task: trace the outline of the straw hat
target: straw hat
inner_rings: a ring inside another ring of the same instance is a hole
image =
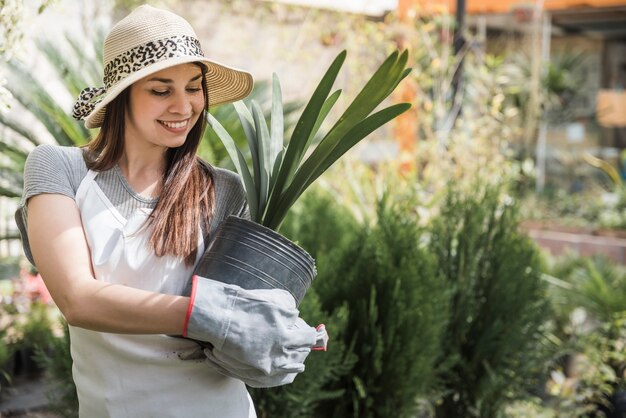
[[[185,63],[200,62],[207,66],[206,83],[209,99],[208,106],[236,101],[246,97],[252,89],[253,83],[252,76],[247,72],[232,68],[205,58],[195,32],[186,20],[171,12],[145,5],[139,7],[115,25],[105,39],[103,55],[104,63],[104,87],[88,87],[81,92],[73,108],[73,117],[79,120],[84,119],[86,128],[99,128],[104,120],[106,105],[126,88],[142,78],[166,68]]]

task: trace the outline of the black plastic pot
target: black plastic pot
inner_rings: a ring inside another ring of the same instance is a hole
[[[230,284],[234,284],[246,289],[266,289],[277,288],[286,290],[291,293],[299,305],[316,274],[315,261],[305,250],[271,229],[254,222],[230,215],[217,229],[207,249],[196,267],[193,274]]]

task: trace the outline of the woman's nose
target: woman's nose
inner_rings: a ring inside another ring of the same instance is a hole
[[[192,110],[192,104],[190,99],[184,94],[174,94],[171,101],[168,109],[170,112],[187,116],[191,114]]]

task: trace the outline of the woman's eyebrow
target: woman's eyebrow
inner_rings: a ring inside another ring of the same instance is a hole
[[[163,83],[170,84],[174,82],[172,79],[156,77],[153,77],[149,79],[148,78],[147,82],[151,82],[154,81]],[[199,75],[193,77],[188,81],[191,82],[196,81],[202,77],[202,74],[197,74]]]

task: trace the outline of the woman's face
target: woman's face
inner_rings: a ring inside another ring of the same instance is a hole
[[[126,141],[132,141],[161,147],[172,148],[179,147],[184,143],[189,132],[200,116],[205,106],[204,94],[202,88],[203,78],[201,68],[194,64],[181,64],[152,74],[136,82],[131,86],[129,102],[126,112]]]

